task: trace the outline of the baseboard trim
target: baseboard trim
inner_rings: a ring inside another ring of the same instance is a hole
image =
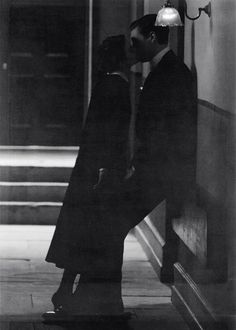
[[[203,330],[202,326],[201,325],[198,321],[196,316],[190,308],[185,300],[181,294],[175,286],[172,286],[172,293],[171,300],[173,304],[177,309],[183,317],[188,325],[189,325],[191,330]]]
[[[189,326],[191,330],[213,330],[228,329],[217,320],[212,309],[210,305],[198,287],[198,286],[184,269],[180,263],[174,263],[174,284],[172,287],[172,303],[180,313],[185,320]]]
[[[135,227],[134,229],[134,233],[137,239],[141,245],[147,256],[152,266],[156,272],[159,278],[160,278],[161,274],[162,264],[162,255],[163,253],[162,248],[163,248],[162,244],[163,242],[158,241],[158,236],[157,236],[153,233],[152,229],[144,219],[141,224]],[[150,239],[148,238],[153,237]],[[155,243],[154,241],[155,238]]]

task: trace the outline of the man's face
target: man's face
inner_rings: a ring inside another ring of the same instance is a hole
[[[149,61],[152,57],[152,55],[150,51],[151,43],[150,37],[146,37],[140,33],[139,28],[137,27],[132,30],[131,29],[130,39],[130,43],[132,51],[134,52],[136,57],[137,61],[144,62]]]

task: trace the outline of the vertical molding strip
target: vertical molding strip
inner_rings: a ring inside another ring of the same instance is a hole
[[[93,29],[93,0],[89,0],[89,40],[88,47],[89,47],[88,54],[88,95],[87,106],[88,106],[90,101],[92,90],[92,47]]]
[[[93,0],[89,0],[88,5],[86,9],[86,18],[85,23],[87,27],[86,30],[86,38],[85,42],[86,46],[85,51],[85,63],[86,63],[85,67],[86,73],[85,71],[84,85],[85,83],[84,92],[84,109],[83,122],[82,127],[84,127],[86,121],[88,110],[88,108],[91,96],[92,90],[92,60],[93,52],[92,48],[93,44]]]
[[[10,0],[0,0],[0,107],[1,111],[0,116],[0,128],[1,132],[0,139],[0,144],[2,145],[10,143],[10,115],[9,82],[8,72],[9,68],[8,58],[9,48],[8,33],[9,35],[9,20]]]

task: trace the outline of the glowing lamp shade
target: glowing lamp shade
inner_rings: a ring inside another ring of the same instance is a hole
[[[183,24],[180,17],[179,12],[173,7],[169,5],[167,7],[166,5],[161,9],[160,9],[157,15],[155,26],[182,26]]]

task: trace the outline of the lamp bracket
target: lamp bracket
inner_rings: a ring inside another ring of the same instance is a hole
[[[187,13],[187,5],[185,8],[185,14],[187,18],[191,20],[195,20],[199,18],[201,15],[202,11],[206,13],[209,16],[207,17],[211,17],[211,3],[209,2],[207,6],[206,4],[206,6],[202,8],[198,8],[199,13],[198,16],[194,17],[190,17]]]
[[[170,0],[167,0],[164,6],[165,7],[172,7]]]

